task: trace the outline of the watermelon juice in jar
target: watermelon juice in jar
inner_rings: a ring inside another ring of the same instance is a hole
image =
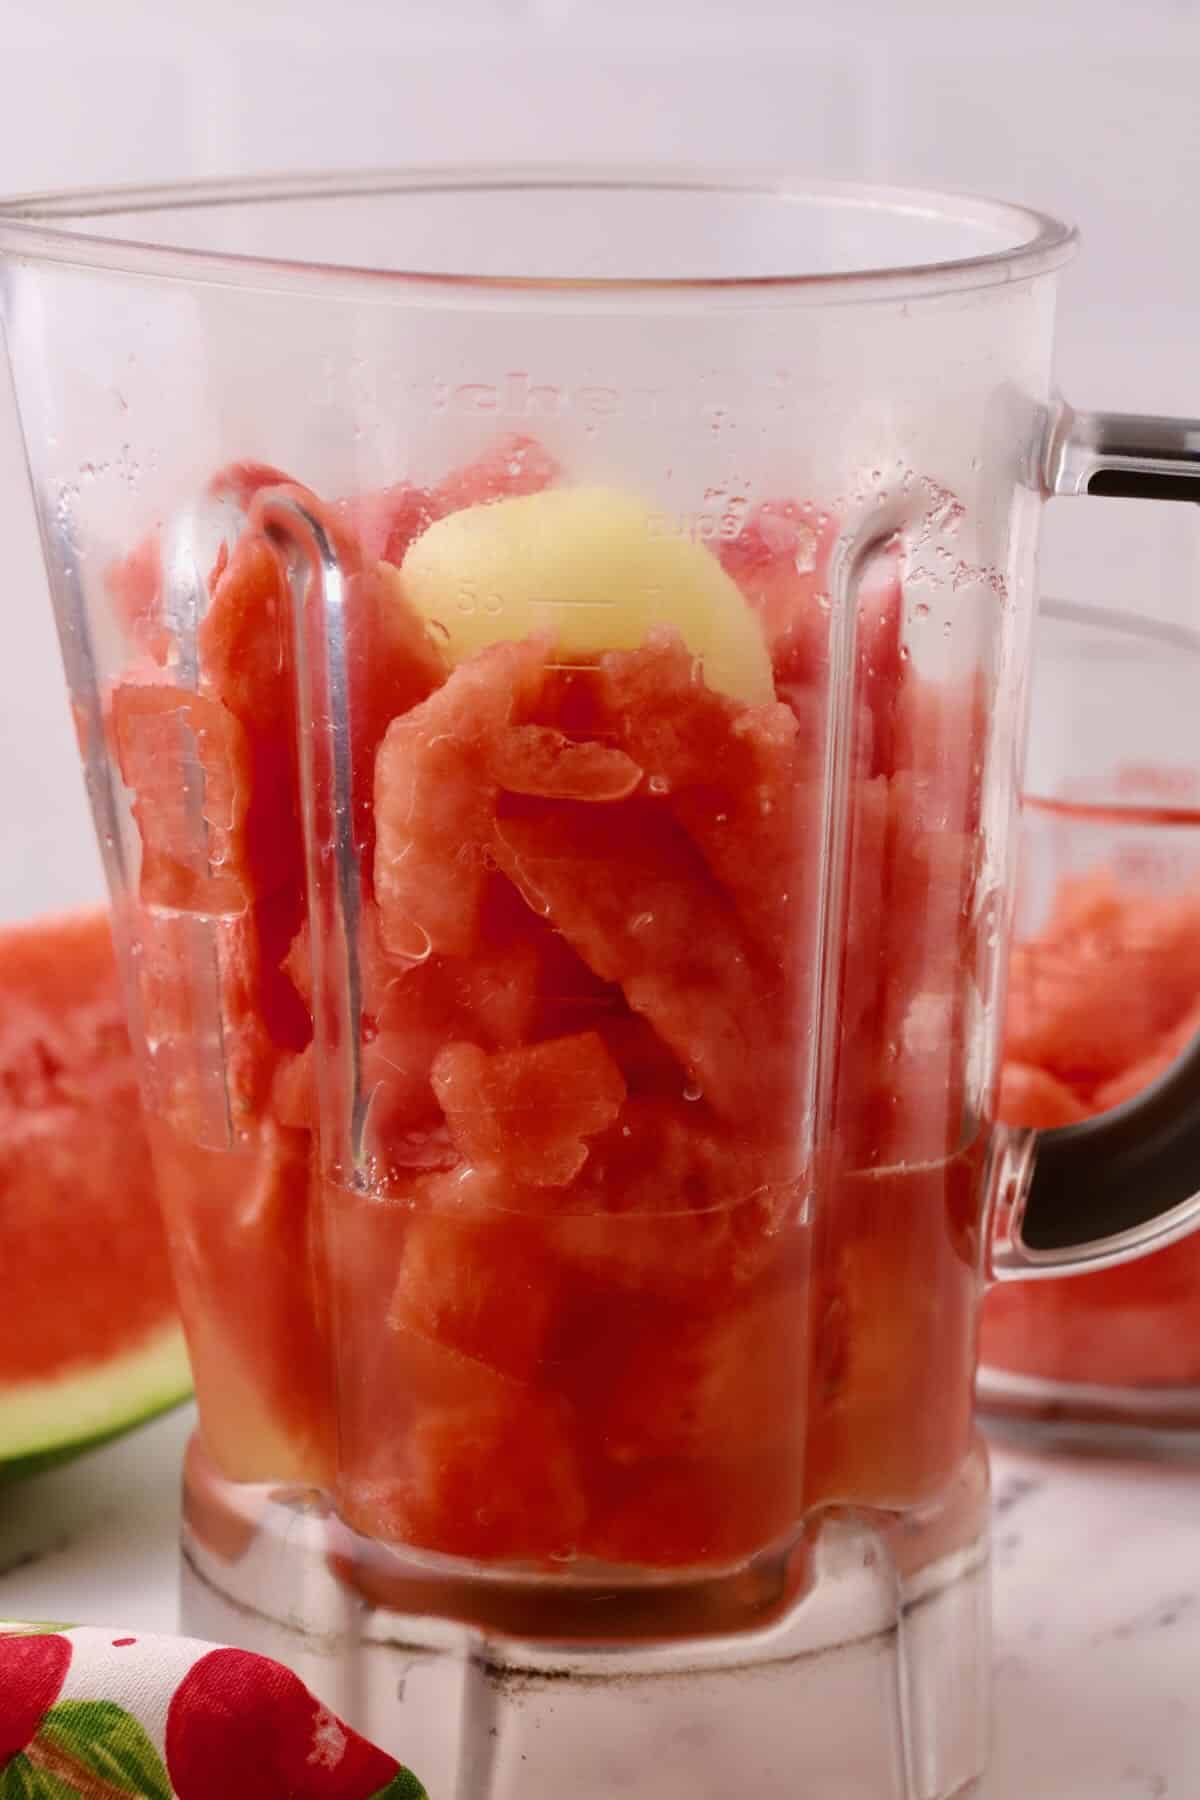
[[[1017,1126],[1070,1127],[1124,1105],[1165,1075],[1200,1030],[1200,765],[1194,735],[1195,684],[1200,674],[1200,642],[1191,631],[1142,618],[1049,601],[1043,605],[1027,767],[1016,947],[1011,958],[999,1115]],[[982,1320],[979,1397],[993,1428],[1056,1443],[1160,1451],[1194,1448],[1200,1415],[1200,1254],[1192,1237],[1135,1263],[1053,1283],[1008,1285],[990,1295]]]
[[[121,931],[128,999],[201,1413],[185,1476],[185,1614],[190,1630],[282,1654],[341,1715],[402,1754],[436,1794],[484,1797],[815,1791],[941,1800],[975,1781],[986,1753],[987,1468],[970,1415],[990,1202],[1004,1203],[1006,1267],[1096,1254],[1071,1205],[1040,1195],[1033,1140],[994,1121],[998,1010],[1035,524],[1046,491],[1085,491],[1104,446],[1048,393],[1054,278],[1071,233],[1030,213],[984,203],[670,173],[638,179],[529,173],[336,179],[30,205],[0,224],[8,331],[80,738]],[[1134,1252],[1193,1188],[1145,1199],[1118,1248]]]

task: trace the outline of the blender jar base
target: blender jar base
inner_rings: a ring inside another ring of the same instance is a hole
[[[987,1757],[990,1653],[986,1459],[978,1445],[937,1504],[904,1516],[832,1511],[813,1527],[802,1582],[777,1584],[779,1604],[764,1609],[761,1623],[733,1632],[678,1631],[625,1643],[562,1631],[522,1637],[510,1628],[463,1622],[464,1580],[444,1583],[452,1616],[436,1616],[437,1560],[406,1564],[425,1600],[421,1613],[367,1601],[343,1572],[353,1565],[353,1541],[320,1494],[224,1482],[194,1439],[184,1473],[182,1625],[187,1633],[269,1654],[288,1664],[338,1715],[415,1769],[434,1800],[599,1800],[617,1793],[653,1792],[656,1800],[690,1800],[744,1791],[759,1800],[792,1800],[800,1789],[845,1800],[943,1800],[972,1791]],[[479,1613],[495,1612],[497,1582],[479,1582]],[[754,1592],[742,1571],[723,1580],[741,1595]],[[623,1604],[611,1585],[603,1597],[605,1619]],[[721,1581],[686,1585],[711,1599]]]
[[[979,1417],[990,1436],[1029,1448],[1161,1457],[1200,1458],[1200,1388],[1190,1385],[1133,1387],[1052,1380],[987,1366],[980,1369],[976,1382]]]

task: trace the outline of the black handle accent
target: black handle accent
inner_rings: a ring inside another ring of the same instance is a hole
[[[1024,1163],[1023,1193],[1015,1211],[1017,1264],[1040,1261],[1043,1273],[1066,1272],[1090,1261],[1118,1261],[1145,1253],[1200,1224],[1200,1040],[1199,1036],[1157,1081],[1120,1107],[1076,1125],[1031,1133],[1033,1154]],[[1064,406],[1048,442],[1047,493],[1200,502],[1200,419],[1100,412],[1079,414]]]
[[[1121,1106],[1078,1124],[1037,1133],[1037,1151],[1025,1199],[1021,1238],[1027,1250],[1044,1253],[1070,1249],[1146,1225],[1200,1193],[1200,1041],[1198,1037],[1153,1085]]]
[[[1110,468],[1097,471],[1088,481],[1087,494],[1100,497],[1118,497],[1200,503],[1197,492],[1200,474],[1175,474],[1165,471]]]

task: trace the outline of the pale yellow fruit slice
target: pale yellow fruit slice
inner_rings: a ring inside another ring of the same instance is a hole
[[[450,515],[429,527],[409,548],[399,571],[405,598],[425,617],[455,663],[496,641],[524,639],[535,633],[554,634],[559,658],[640,647],[653,627],[674,628],[699,660],[706,685],[753,705],[773,699],[771,666],[759,620],[709,549],[671,531],[669,520],[632,496],[600,488],[557,489],[473,506]]]

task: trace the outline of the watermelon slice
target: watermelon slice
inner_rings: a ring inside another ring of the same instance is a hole
[[[100,909],[0,930],[0,1265],[5,1271],[5,1304],[0,1321],[0,1480],[63,1457],[153,1416],[185,1399],[192,1385],[179,1323],[106,914]]]

